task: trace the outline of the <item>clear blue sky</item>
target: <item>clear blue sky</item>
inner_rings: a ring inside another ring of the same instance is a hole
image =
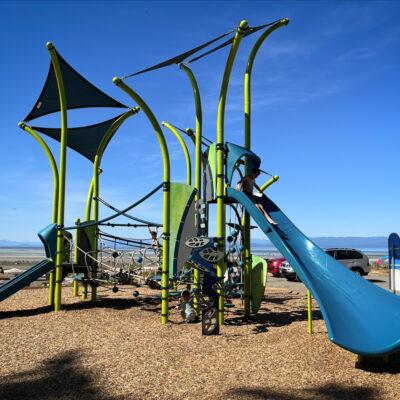
[[[255,62],[253,80],[253,147],[262,159],[262,168],[282,177],[268,193],[308,236],[386,235],[400,229],[399,140],[400,60],[400,4],[396,2],[260,2],[158,2],[2,1],[0,5],[1,54],[0,73],[2,93],[0,100],[2,127],[0,154],[0,239],[21,240],[36,240],[36,232],[51,221],[52,179],[47,159],[35,141],[16,126],[36,101],[46,77],[50,59],[44,44],[51,40],[68,62],[102,90],[129,105],[134,105],[126,95],[112,84],[112,76],[131,73],[186,50],[234,27],[245,17],[252,27],[284,16],[291,19],[289,26],[274,33],[262,48]],[[154,134],[143,113],[132,118],[114,137],[103,159],[102,196],[118,207],[127,206],[162,180],[160,151]],[[194,107],[190,86],[183,72],[173,66],[128,80],[150,105],[160,121],[167,120],[181,127],[194,126]],[[214,140],[216,129],[216,109],[220,82],[227,53],[226,49],[192,65],[200,83],[204,112],[204,134]],[[240,144],[243,142],[243,74],[249,50],[256,39],[255,35],[243,40],[232,75],[226,118],[226,139]],[[83,216],[87,190],[91,175],[91,163],[72,151],[68,151],[67,222]],[[69,113],[70,127],[102,121],[120,112],[111,110],[75,111]],[[170,145],[173,180],[185,180],[185,164],[179,145],[169,132],[165,132]],[[138,210],[137,215],[160,220],[161,201],[157,197]],[[47,116],[34,123],[44,126],[58,126],[58,116]],[[49,139],[52,148],[58,158],[57,144]],[[102,209],[102,216],[109,214]]]

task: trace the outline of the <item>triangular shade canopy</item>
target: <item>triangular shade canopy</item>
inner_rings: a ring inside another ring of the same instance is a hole
[[[100,144],[108,130],[118,118],[119,118],[124,114],[121,114],[109,120],[96,124],[82,127],[68,128],[67,146],[73,149],[93,162]],[[46,135],[60,142],[61,140],[61,129],[55,128],[31,127],[33,129]],[[112,135],[109,140],[111,141]]]
[[[106,107],[127,108],[126,106],[112,98],[97,88],[82,76],[75,70],[57,53],[58,58],[63,78],[67,104],[67,108],[71,109],[91,107]],[[51,113],[60,111],[59,96],[55,71],[51,62],[46,81],[41,93],[35,105],[24,121],[29,121],[34,119]]]

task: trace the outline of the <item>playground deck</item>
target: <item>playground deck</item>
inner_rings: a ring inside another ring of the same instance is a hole
[[[132,290],[128,288],[116,294],[98,289],[102,300],[94,309],[89,303],[83,304],[73,299],[68,287],[65,291],[65,311],[50,314],[44,306],[47,298],[47,289],[25,289],[0,304],[0,399],[5,400],[32,399],[71,399],[82,398],[86,400],[163,399],[272,399],[276,400],[343,399],[386,400],[397,399],[400,385],[400,374],[370,373],[354,368],[355,356],[329,342],[319,311],[315,311],[315,333],[311,338],[307,333],[307,312],[304,294],[282,289],[268,289],[269,302],[263,304],[258,320],[250,324],[242,324],[241,317],[233,311],[227,318],[227,326],[223,326],[223,335],[216,337],[202,337],[199,324],[180,324],[179,310],[171,310],[172,323],[164,327],[159,324],[159,304],[155,301],[135,300],[130,295]],[[226,370],[225,380],[220,381],[220,370]]]

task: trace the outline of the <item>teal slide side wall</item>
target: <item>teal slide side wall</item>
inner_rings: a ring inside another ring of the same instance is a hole
[[[173,278],[181,271],[192,250],[185,245],[185,241],[191,237],[196,236],[195,217],[194,201],[196,192],[193,186],[181,183],[176,183],[172,182],[170,186],[171,199],[170,228],[170,239],[169,243],[170,247],[169,258],[170,264],[169,274],[169,278]]]
[[[324,318],[330,340],[336,344],[354,353],[365,356],[377,356],[391,353],[400,349],[400,297],[395,295],[356,275],[327,254],[304,235],[286,216],[275,204],[264,195],[262,199],[262,204],[264,208],[279,225],[273,228],[261,213],[247,196],[241,192],[229,188],[227,192],[228,197],[242,204],[273,244],[289,262],[317,301],[319,305]]]
[[[255,168],[259,168],[261,163],[260,158],[253,152],[235,144],[227,143],[227,151],[226,174],[226,180],[230,186],[233,175],[236,163],[243,157],[247,156],[248,164],[248,171],[251,172]]]
[[[251,310],[253,314],[257,314],[260,308],[264,295],[267,282],[267,262],[265,259],[255,255],[252,255],[252,262],[251,285]]]
[[[2,301],[14,294],[47,273],[48,273],[54,269],[54,263],[49,260],[43,260],[37,264],[20,274],[13,279],[0,286],[0,301]]]

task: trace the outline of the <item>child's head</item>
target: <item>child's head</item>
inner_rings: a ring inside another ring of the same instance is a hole
[[[251,176],[254,178],[256,178],[260,175],[260,171],[261,172],[259,168],[253,168],[251,172]]]
[[[186,289],[182,291],[181,295],[181,299],[184,301],[189,301],[190,299],[190,294],[189,290]]]
[[[153,239],[157,239],[157,232],[155,231],[150,231],[151,237]]]

